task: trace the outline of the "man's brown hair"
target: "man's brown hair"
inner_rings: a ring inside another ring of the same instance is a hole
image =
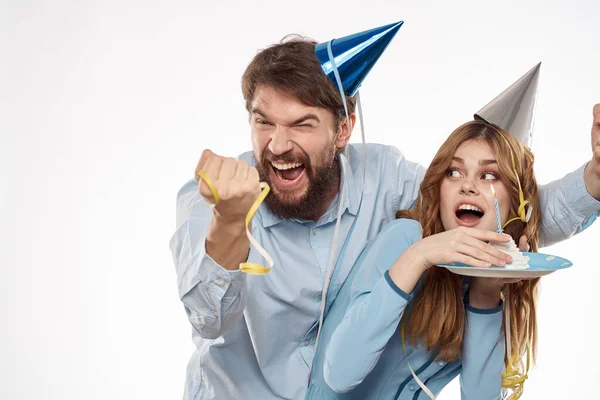
[[[270,86],[276,89],[284,91],[292,95],[307,105],[324,108],[332,112],[336,129],[345,116],[344,108],[340,94],[336,86],[323,72],[314,50],[317,43],[313,40],[296,35],[288,35],[279,43],[262,50],[255,56],[248,66],[242,78],[242,90],[246,105],[246,109],[250,112],[256,88],[260,85]],[[347,107],[349,115],[355,112],[355,98],[346,96]]]

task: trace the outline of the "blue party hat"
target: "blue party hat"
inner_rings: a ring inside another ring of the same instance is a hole
[[[351,97],[355,95],[366,76],[372,68],[402,25],[403,21],[387,25],[315,45],[315,53],[325,74],[338,86],[335,74],[335,68],[337,68],[343,88],[345,94]]]

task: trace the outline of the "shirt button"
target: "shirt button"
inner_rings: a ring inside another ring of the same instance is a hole
[[[225,280],[221,279],[219,279],[216,281],[217,285],[222,286],[226,285],[225,284]]]
[[[313,236],[316,235],[316,231],[313,227],[313,229],[311,229],[311,232]]]
[[[305,340],[303,343],[304,346],[307,346],[311,343],[310,342],[309,340]]]
[[[438,365],[440,366],[444,366],[445,364],[445,362],[443,361],[438,361]]]
[[[409,390],[411,391],[415,391],[416,388],[414,384],[410,384],[409,386]]]

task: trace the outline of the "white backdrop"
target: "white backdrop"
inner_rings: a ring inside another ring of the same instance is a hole
[[[600,100],[600,1],[428,1],[414,2],[369,0],[217,2],[136,0],[70,1],[1,0],[0,15],[0,244],[0,399],[94,400],[99,399],[181,399],[186,364],[193,350],[190,327],[177,296],[175,274],[167,242],[174,230],[176,191],[192,174],[203,148],[231,157],[251,147],[249,130],[240,90],[240,77],[254,53],[294,31],[323,41],[400,20],[406,22],[363,85],[362,94],[368,141],[395,144],[410,159],[427,164],[447,134],[536,63],[542,61],[533,149],[538,180],[542,183],[561,177],[590,159],[591,106]],[[600,227],[598,223],[573,240],[543,250],[573,260],[574,268],[544,278],[539,313],[539,358],[526,387],[525,399],[593,398],[592,383],[599,378],[595,293],[600,275],[595,255]],[[459,399],[456,381],[439,398]]]

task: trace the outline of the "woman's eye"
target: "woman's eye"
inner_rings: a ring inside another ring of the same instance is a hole
[[[451,168],[447,170],[447,176],[453,178],[458,178],[462,177],[462,175],[459,170],[452,168]]]
[[[498,178],[497,174],[492,172],[487,172],[483,174],[482,177],[485,180],[497,180]]]

